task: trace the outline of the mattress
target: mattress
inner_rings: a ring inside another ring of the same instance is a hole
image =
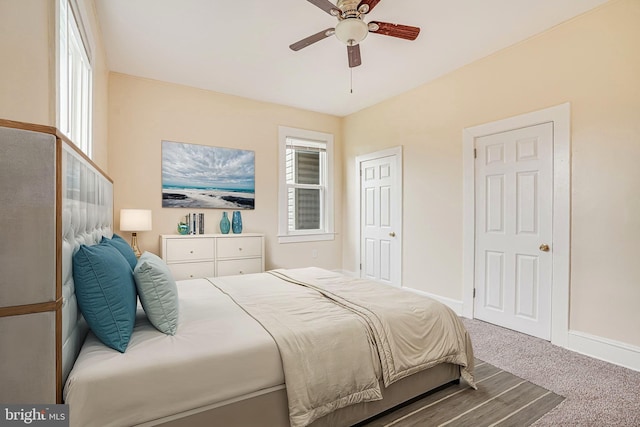
[[[279,386],[284,388],[284,378],[279,351],[271,336],[228,297],[203,278],[178,282],[180,301],[180,320],[178,334],[170,336],[157,331],[148,321],[140,307],[132,338],[125,353],[120,353],[105,346],[90,332],[65,385],[64,400],[70,407],[71,426],[112,426],[137,424],[248,395],[254,396],[261,391],[268,392]]]

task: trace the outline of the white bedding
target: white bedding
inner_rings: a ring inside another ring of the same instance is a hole
[[[153,328],[140,308],[131,341],[124,354],[103,346],[93,334],[89,334],[65,386],[64,393],[65,403],[70,405],[71,426],[109,426],[137,424],[231,399],[284,384],[284,380],[280,355],[275,343],[269,334],[230,299],[204,279],[178,282],[180,299],[180,322],[176,336],[168,336]]]

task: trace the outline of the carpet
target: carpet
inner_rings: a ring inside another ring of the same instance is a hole
[[[475,319],[461,318],[471,337],[476,357],[510,372],[565,397],[563,402],[532,425],[535,427],[579,426],[584,427],[640,427],[640,372],[595,359],[552,344],[547,341],[510,330]]]
[[[471,426],[475,427],[488,426],[515,426],[520,427],[529,426],[563,401],[563,397],[476,358],[475,378],[479,390],[473,390],[464,382],[444,387],[412,401],[408,404],[359,425],[369,427],[450,426]]]

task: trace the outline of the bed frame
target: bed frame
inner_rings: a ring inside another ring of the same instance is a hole
[[[55,322],[55,360],[42,360],[42,366],[55,366],[55,401],[62,403],[62,389],[86,336],[88,328],[78,309],[72,274],[72,255],[81,244],[98,244],[103,236],[111,237],[113,233],[113,183],[107,175],[54,128],[0,120],[0,137],[4,128],[9,128],[10,137],[15,139],[13,133],[15,129],[19,138],[40,138],[39,134],[44,134],[54,153],[50,167],[55,177],[55,198],[52,209],[56,214],[52,233],[55,241],[55,286],[47,291],[51,296],[52,303],[46,306]],[[209,426],[215,424],[233,427],[250,425],[289,426],[288,409],[286,390],[283,385],[243,397],[151,421],[142,425],[163,425],[168,427],[191,426]],[[315,427],[355,424],[433,389],[458,380],[460,376],[460,367],[450,364],[442,364],[399,381],[386,388],[382,387],[384,400],[347,406],[312,423]],[[0,307],[0,321],[14,313]]]
[[[287,397],[284,385],[280,389],[244,399],[225,402],[205,408],[199,408],[188,412],[142,424],[141,426],[186,427],[208,427],[212,425],[223,425],[227,427],[243,427],[257,425],[263,425],[273,427],[290,427]],[[460,382],[460,366],[444,363],[393,383],[387,389],[381,384],[383,400],[361,403],[342,408],[315,421],[310,426],[321,427],[350,426],[366,420],[419,396],[443,386]]]

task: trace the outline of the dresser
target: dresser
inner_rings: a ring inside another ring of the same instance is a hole
[[[170,268],[175,280],[256,273],[264,271],[264,235],[256,233],[243,233],[241,234],[213,234],[191,235],[161,235],[161,256]]]

